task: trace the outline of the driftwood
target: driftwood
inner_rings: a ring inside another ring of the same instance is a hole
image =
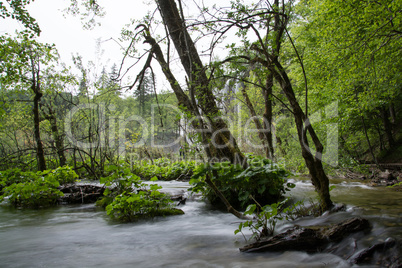
[[[281,251],[296,250],[310,252],[318,252],[323,250],[329,243],[338,242],[350,234],[356,232],[370,230],[370,225],[368,220],[360,218],[352,218],[331,226],[316,228],[309,228],[295,227],[283,233],[277,235],[268,239],[261,240],[241,248],[240,251],[245,252]]]
[[[59,186],[59,190],[64,193],[64,196],[59,199],[59,203],[64,204],[75,204],[92,203],[96,202],[99,198],[103,196],[103,193],[105,189],[104,187],[92,185],[80,185],[71,184],[67,185]]]

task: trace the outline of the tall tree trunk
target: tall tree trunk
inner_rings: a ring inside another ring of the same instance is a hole
[[[378,167],[378,162],[376,157],[375,156],[372,145],[371,144],[368,134],[367,128],[366,125],[365,120],[363,116],[361,116],[361,117],[363,128],[365,135],[366,139],[368,143],[369,148],[371,156],[372,156],[373,160]]]
[[[245,166],[246,162],[226,124],[221,117],[220,112],[216,104],[212,90],[203,65],[193,42],[187,31],[184,20],[180,15],[176,4],[174,0],[157,0],[158,7],[171,38],[180,57],[181,62],[188,78],[189,96],[186,95],[177,81],[170,69],[157,42],[151,36],[147,27],[142,25],[144,28],[145,42],[149,43],[152,47],[150,56],[147,61],[145,68],[148,68],[153,55],[157,59],[178,100],[180,106],[197,118],[192,120],[192,124],[195,129],[199,130],[207,128],[208,132],[202,130],[201,135],[203,143],[208,145],[204,147],[209,160],[216,158],[220,160],[229,160],[232,164],[238,161]],[[238,217],[243,216],[231,206],[209,177],[205,180],[227,206],[229,212]]]
[[[330,198],[329,187],[329,180],[324,170],[322,163],[322,158],[323,146],[320,141],[309,121],[308,115],[303,112],[297,100],[290,80],[285,70],[278,60],[283,36],[286,30],[288,19],[287,17],[281,17],[277,12],[274,17],[275,21],[274,32],[276,33],[275,42],[276,51],[274,50],[273,54],[274,58],[272,60],[268,59],[269,63],[268,67],[276,81],[279,83],[289,102],[292,110],[295,121],[298,134],[298,137],[302,152],[302,155],[311,176],[311,180],[318,194],[322,211],[330,210],[329,209],[334,206]],[[316,151],[315,157],[312,153],[308,145],[307,130],[314,144]],[[279,0],[275,0],[274,7],[279,10]],[[283,1],[281,5],[285,5]],[[307,97],[306,99],[306,106],[307,104]]]
[[[265,108],[264,117],[264,129],[266,130],[265,135],[268,142],[268,148],[267,157],[273,160],[274,160],[274,150],[273,146],[272,123],[273,113],[272,108],[273,110],[272,99],[273,85],[274,77],[272,73],[270,73],[267,77],[266,83],[266,87],[263,93],[264,93]]]
[[[396,145],[395,141],[393,137],[392,130],[392,125],[390,120],[389,119],[389,110],[384,107],[382,107],[381,110],[382,118],[385,131],[385,133],[386,133],[390,149],[391,148],[392,148]]]
[[[240,151],[235,140],[221,116],[221,114],[216,104],[212,89],[203,64],[196,49],[195,45],[188,32],[184,21],[180,14],[177,6],[174,0],[156,0],[159,9],[170,36],[174,44],[180,58],[183,67],[188,77],[190,96],[193,93],[199,103],[193,103],[193,109],[198,109],[197,106],[201,109],[201,115],[206,117],[207,123],[210,127],[209,150],[212,157],[220,159],[226,159],[233,163],[240,161],[244,164],[244,156]]]
[[[59,162],[60,166],[65,166],[66,164],[66,158],[64,153],[63,140],[63,139],[58,130],[57,121],[57,120],[54,114],[51,114],[49,120],[50,118],[51,129],[53,137],[55,141],[56,148],[59,159]]]
[[[34,119],[34,133],[36,144],[36,149],[38,164],[38,170],[42,171],[46,170],[46,162],[44,154],[44,150],[41,138],[40,131],[40,124],[39,107],[39,103],[42,96],[42,92],[36,92],[34,98],[34,105],[33,109]]]
[[[39,104],[41,99],[43,95],[40,88],[39,67],[36,70],[34,61],[32,57],[31,59],[32,77],[32,81],[31,88],[34,94],[34,103],[33,107],[34,123],[34,134],[36,145],[36,149],[38,165],[38,170],[42,171],[46,170],[46,163],[43,146],[40,133],[40,125]]]
[[[297,129],[299,142],[301,147],[303,157],[310,173],[312,182],[319,196],[322,211],[329,210],[333,205],[333,204],[330,198],[329,187],[329,180],[325,173],[322,163],[322,157],[323,147],[319,139],[309,121],[309,120],[301,108],[296,98],[289,78],[283,66],[277,61],[274,61],[275,66],[270,66],[271,71],[283,90],[291,106]],[[308,142],[305,129],[307,130],[314,144],[316,151],[315,157],[312,153],[308,145]]]

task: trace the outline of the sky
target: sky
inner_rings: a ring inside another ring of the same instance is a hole
[[[101,23],[101,26],[97,26],[92,30],[85,30],[79,17],[75,17],[66,14],[63,10],[68,7],[70,0],[37,0],[27,6],[27,8],[32,17],[36,19],[42,31],[38,40],[43,43],[55,44],[61,58],[61,62],[72,65],[72,55],[80,54],[83,58],[84,64],[89,61],[93,61],[100,66],[106,65],[109,69],[114,63],[119,65],[123,56],[121,47],[117,42],[120,36],[121,30],[125,25],[130,23],[130,19],[142,19],[152,7],[146,4],[144,0],[136,0],[132,1],[122,0],[99,0],[99,2],[105,9],[106,13],[105,17],[96,19]],[[6,20],[0,20],[0,34],[9,33],[13,33],[17,30],[24,30],[23,25],[15,20],[8,19]],[[100,40],[100,49],[104,54],[100,56],[97,44]]]
[[[55,44],[61,58],[61,62],[67,64],[67,66],[72,66],[73,73],[79,74],[78,70],[73,67],[72,55],[79,55],[83,57],[84,67],[88,66],[87,62],[91,61],[95,63],[95,70],[91,70],[94,77],[100,74],[105,65],[107,71],[109,71],[114,63],[119,67],[123,58],[123,52],[121,46],[115,41],[119,40],[122,28],[129,23],[131,19],[141,20],[149,11],[155,11],[155,4],[153,0],[98,0],[99,4],[103,7],[106,13],[105,17],[96,19],[102,26],[97,26],[91,30],[85,30],[79,17],[74,17],[70,15],[66,15],[65,9],[69,6],[70,0],[36,0],[26,7],[30,13],[37,21],[42,31],[38,40],[43,43]],[[11,19],[3,20],[0,20],[0,34],[9,33],[13,33],[17,30],[23,30],[24,28],[21,23]],[[158,90],[170,90],[170,86],[164,78],[159,66],[154,66],[154,70],[157,74],[157,78]],[[123,84],[132,82],[141,68],[141,63],[130,72]],[[191,7],[192,0],[188,2],[183,2],[185,13],[189,14],[199,9]],[[174,71],[178,77],[179,81],[184,81],[182,68],[176,60],[176,67]],[[211,0],[199,0],[199,4],[203,3],[210,5],[216,2]],[[226,0],[218,3],[222,5],[228,5],[228,1]],[[203,45],[206,50],[209,46],[209,42]],[[101,54],[99,53],[98,44],[99,42]],[[164,30],[161,26],[159,30]],[[202,46],[198,42],[197,45]]]

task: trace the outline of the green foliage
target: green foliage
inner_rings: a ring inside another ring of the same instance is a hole
[[[402,186],[402,181],[398,181],[400,182],[394,184],[394,185],[387,186],[387,188],[392,188]]]
[[[63,196],[62,192],[58,190],[59,184],[73,183],[77,181],[78,176],[72,168],[67,166],[52,170],[48,170],[35,172],[27,171],[23,171],[17,168],[0,171],[0,197],[0,202],[4,201],[8,197],[9,203],[17,207],[34,208],[47,207],[56,204],[59,197]]]
[[[197,165],[196,161],[178,161],[174,162],[167,158],[160,158],[152,161],[147,160],[137,161],[132,162],[132,167],[133,173],[138,175],[145,180],[148,180],[156,176],[159,180],[164,180],[166,181],[180,179],[185,179],[190,178],[192,174]]]
[[[122,165],[109,165],[104,169],[107,176],[100,179],[100,183],[103,184],[106,188],[104,192],[104,197],[97,201],[97,205],[105,208],[107,206],[114,201],[115,197],[124,193],[125,192],[132,192],[136,188],[140,188],[143,184],[140,177],[136,175],[131,172],[130,168]]]
[[[59,197],[63,196],[63,193],[56,188],[60,186],[60,183],[54,177],[48,176],[44,177],[40,176],[36,176],[32,178],[25,182],[14,183],[8,186],[3,189],[3,193],[0,197],[0,203],[7,197],[10,204],[11,204],[17,207],[32,208],[37,208],[50,206],[56,204]]]
[[[249,220],[240,223],[238,229],[235,230],[234,234],[242,233],[244,237],[243,230],[245,227],[251,230],[253,234],[250,238],[250,240],[254,239],[258,240],[263,237],[272,236],[274,233],[277,222],[285,219],[288,220],[293,219],[293,213],[297,208],[300,204],[300,202],[287,207],[285,206],[289,199],[285,199],[285,200],[261,207],[258,203],[249,205],[245,210],[244,215],[255,215],[255,220]]]
[[[38,173],[44,176],[45,176],[50,179],[53,179],[57,181],[62,185],[63,184],[73,183],[77,182],[78,176],[74,170],[69,166],[65,166],[63,167],[59,167],[55,169],[51,170],[47,170]]]
[[[23,171],[18,168],[8,169],[0,172],[0,192],[1,194],[3,189],[14,184],[24,183],[28,183],[32,182],[41,178],[45,178],[49,181],[56,181],[61,184],[73,183],[77,181],[78,176],[72,168],[68,166],[63,166],[65,167],[60,167],[53,170],[37,171],[39,172]]]
[[[400,11],[401,1],[386,0],[382,1],[341,0],[304,0],[297,3],[295,10],[300,19],[294,21],[291,31],[295,37],[296,46],[299,51],[303,51],[303,62],[306,69],[309,87],[308,91],[309,109],[311,113],[321,110],[336,101],[338,106],[336,115],[320,122],[321,128],[329,126],[325,124],[336,124],[339,134],[340,147],[344,150],[340,156],[348,161],[340,160],[347,165],[349,158],[367,160],[369,151],[369,139],[377,154],[384,145],[383,138],[387,131],[384,125],[392,107],[400,106],[401,100],[401,75],[400,70],[402,65],[401,48],[401,15]],[[301,80],[302,74],[300,68],[291,68],[293,80]],[[286,57],[290,60],[295,57],[288,46]],[[400,118],[400,111],[393,114],[395,122]],[[319,135],[324,136],[323,130],[315,127]],[[396,137],[397,130],[395,127],[392,131]]]
[[[37,174],[29,171],[25,172],[18,168],[12,168],[14,169],[9,169],[2,171],[0,171],[0,192],[1,194],[4,188],[12,185],[13,184],[24,183],[35,179],[38,178]]]
[[[110,165],[107,169],[109,176],[101,178],[101,182],[107,187],[104,193],[104,197],[97,202],[97,205],[105,207],[108,215],[113,219],[125,222],[130,221],[134,221],[139,218],[146,217],[165,216],[169,215],[184,214],[181,210],[174,209],[172,202],[168,195],[160,192],[161,187],[156,184],[149,185],[141,181],[140,177],[132,173],[129,167]],[[153,177],[150,181],[157,181],[157,177]]]
[[[284,192],[295,186],[291,183],[286,183],[286,177],[290,174],[285,169],[268,159],[256,156],[248,155],[248,166],[245,170],[239,165],[233,165],[228,162],[209,164],[209,163],[198,166],[195,170],[190,182],[193,186],[189,190],[196,192],[200,192],[213,204],[218,204],[220,200],[215,194],[213,190],[208,187],[204,177],[208,174],[211,179],[232,205],[232,206],[245,209],[250,203],[250,197],[265,205],[276,202],[281,198]]]
[[[106,208],[107,214],[113,218],[122,221],[126,221],[130,222],[139,219],[137,218],[162,216],[180,214],[184,213],[180,210],[175,210],[173,207],[172,200],[165,194],[158,191],[161,187],[155,184],[149,186],[148,190],[145,184],[142,184],[142,189],[135,192],[124,192],[116,197]]]
[[[14,19],[20,22],[26,28],[32,31],[36,34],[39,35],[41,31],[36,21],[29,13],[26,8],[26,6],[32,1],[28,0],[10,0],[6,1],[8,5],[3,4],[3,0],[0,4],[0,17],[1,19],[10,18]]]

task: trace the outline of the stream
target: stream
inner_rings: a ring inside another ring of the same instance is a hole
[[[180,207],[186,214],[122,224],[111,221],[104,211],[92,204],[78,205],[65,205],[47,209],[35,210],[20,210],[0,205],[0,267],[162,267],[317,267],[352,267],[346,260],[334,254],[326,253],[309,254],[302,252],[258,253],[247,254],[239,252],[238,248],[247,244],[241,234],[233,235],[240,221],[232,215],[212,208],[197,196],[190,196],[185,205]],[[332,200],[336,203],[347,203],[347,211],[322,216],[317,218],[309,217],[297,220],[291,224],[305,225],[321,225],[338,222],[353,216],[361,216],[367,218],[373,226],[373,231],[352,240],[346,238],[345,245],[353,248],[353,243],[368,247],[389,237],[402,239],[402,193],[386,188],[371,188],[359,182],[340,180],[331,180],[331,184],[337,185],[331,192]],[[310,180],[292,179],[296,186],[289,195],[296,200],[307,199],[315,196]],[[185,182],[159,182],[163,187],[164,191],[174,193],[186,192],[189,185]],[[276,228],[279,233],[292,225],[284,222]]]

